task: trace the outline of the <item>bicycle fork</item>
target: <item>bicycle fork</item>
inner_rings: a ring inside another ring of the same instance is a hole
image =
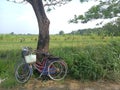
[[[30,73],[31,77],[33,74],[33,68],[31,64],[29,65]]]

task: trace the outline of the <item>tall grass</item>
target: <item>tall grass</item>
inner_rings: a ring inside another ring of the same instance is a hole
[[[16,62],[20,61],[20,50],[16,50],[18,49],[14,50],[4,50],[0,51],[0,77],[1,79],[5,79],[5,82],[2,82],[2,84],[0,84],[0,86],[5,87],[10,87],[8,88],[13,87],[17,85],[14,75],[14,73]]]
[[[104,38],[96,36],[81,36],[73,35],[75,36],[67,35],[61,36],[53,35],[55,36],[51,36],[50,45],[50,53],[56,56],[62,57],[67,63],[69,68],[68,70],[69,70],[68,76],[74,79],[81,80],[95,80],[104,79],[118,81],[120,80],[120,37],[104,37]],[[14,76],[14,70],[16,63],[20,61],[21,59],[21,47],[25,46],[29,46],[35,49],[36,47],[36,42],[37,44],[36,37],[38,36],[6,36],[8,35],[4,36],[0,36],[0,78],[6,78],[5,82],[3,82],[0,86],[5,87],[13,87],[17,85],[17,83]],[[19,38],[26,38],[24,39],[26,40],[21,42]]]
[[[54,53],[52,54],[59,56],[64,58],[68,64],[69,68],[69,73],[68,75],[74,79],[87,80],[93,80],[104,79],[118,81],[120,80],[120,43],[116,41],[114,41],[107,44],[108,45],[103,45],[91,46],[89,45],[85,47],[68,47],[58,48],[51,50]]]

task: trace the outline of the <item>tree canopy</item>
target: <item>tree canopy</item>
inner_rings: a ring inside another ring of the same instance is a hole
[[[69,34],[83,35],[92,35],[105,36],[120,36],[120,18],[119,18],[114,21],[108,23],[103,26],[104,27],[89,29],[91,28],[85,29],[80,29],[73,31],[70,33]]]
[[[120,17],[120,0],[94,0],[95,2],[99,2],[99,4],[97,5],[95,5],[92,7],[86,12],[82,15],[74,15],[74,18],[69,21],[71,23],[76,23],[80,22],[82,23],[86,23],[91,20],[94,19],[106,19],[116,17]],[[56,6],[60,6],[65,4],[73,0],[43,0],[44,6],[45,8],[47,5],[48,9],[47,10],[49,11]],[[27,2],[31,3],[34,1],[32,0],[8,0],[6,1],[11,1],[16,3],[20,3]],[[88,2],[91,0],[79,0],[81,3]]]
[[[75,15],[74,18],[69,21],[71,23],[78,23],[79,22],[86,23],[91,20],[94,19],[105,19],[117,17],[120,17],[120,0],[102,0],[98,1],[100,0],[96,0],[97,3],[99,1],[99,4],[92,7],[86,12],[85,11],[84,15]],[[81,0],[82,2],[87,1],[91,1],[89,0]]]

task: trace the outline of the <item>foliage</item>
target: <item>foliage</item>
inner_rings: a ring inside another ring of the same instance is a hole
[[[63,35],[64,33],[64,31],[60,31],[59,34],[59,35]]]
[[[86,80],[97,80],[101,79],[106,80],[106,79],[108,80],[119,81],[120,79],[119,74],[120,76],[120,68],[119,63],[120,65],[120,59],[119,55],[120,51],[120,45],[119,41],[113,41],[115,40],[111,41],[106,45],[102,44],[93,46],[94,45],[88,45],[84,47],[76,46],[78,47],[65,47],[53,49],[52,52],[55,55],[59,56],[66,60],[66,63],[67,61],[69,67],[69,71],[68,75],[74,79],[85,81]]]
[[[120,36],[120,18],[117,19],[117,20],[110,22],[106,24],[101,28],[87,29],[81,29],[76,31],[72,31],[70,34],[84,35],[93,35],[93,34],[101,36]]]
[[[120,72],[119,62],[120,64],[119,59],[120,61],[119,54],[120,50],[114,47],[112,46],[114,45],[111,45],[107,47],[105,46],[99,46],[95,47],[91,46],[86,47],[85,49],[79,52],[73,56],[74,58],[73,64],[71,70],[71,75],[75,77],[73,78],[84,80],[92,80],[103,79],[116,80],[120,80],[120,77],[117,76],[120,75],[119,70]],[[120,47],[118,42],[118,47]],[[115,76],[114,78],[111,76]],[[116,43],[115,41],[114,43]],[[111,48],[112,47],[114,48]]]
[[[77,21],[77,24],[79,20],[80,21],[83,23],[86,23],[91,20],[94,19],[104,19],[116,17],[119,17],[120,11],[120,1],[118,0],[100,0],[100,3],[97,5],[92,6],[87,12],[86,11],[84,15],[78,15],[77,17],[77,15],[72,19],[68,22],[72,23],[76,23]],[[86,0],[82,0],[84,1]]]
[[[5,83],[4,81],[1,85],[0,83],[0,86],[7,88],[7,87],[11,88],[17,85],[14,75],[14,70],[16,62],[20,59],[20,50],[15,49],[17,50],[11,50],[7,49],[9,50],[1,50],[0,53],[0,77],[1,79],[5,79]]]

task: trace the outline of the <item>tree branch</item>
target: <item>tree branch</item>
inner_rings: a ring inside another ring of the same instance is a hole
[[[33,3],[33,0],[25,0],[31,4]]]
[[[59,5],[63,5],[67,3],[67,0],[51,0],[50,2],[46,2],[44,5],[44,7],[47,6],[52,6]]]
[[[44,8],[46,6],[52,6],[59,5],[63,5],[67,3],[67,1],[72,1],[70,0],[45,0]],[[26,2],[32,3],[34,1],[32,0],[6,0],[8,1],[16,3],[21,3],[19,4]]]
[[[16,3],[22,3],[28,0],[6,0],[8,1]]]

